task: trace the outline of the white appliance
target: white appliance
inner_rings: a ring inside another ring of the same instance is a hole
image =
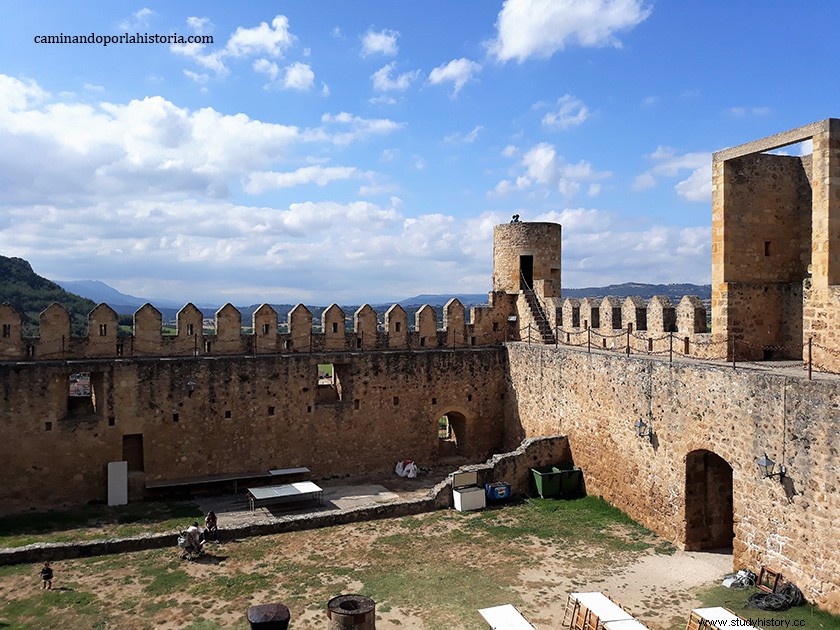
[[[484,488],[477,486],[477,472],[457,472],[453,474],[453,499],[455,509],[459,511],[466,511],[482,509],[486,507],[486,496]]]

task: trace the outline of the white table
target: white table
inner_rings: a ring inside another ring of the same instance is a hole
[[[587,592],[585,593],[573,593],[569,596],[577,601],[581,607],[586,609],[602,623],[614,621],[633,620],[631,615],[601,592]]]
[[[310,481],[251,488],[247,489],[250,509],[253,511],[256,507],[266,505],[284,503],[300,502],[310,500],[315,500],[320,504],[323,491],[321,487]]]
[[[509,604],[479,610],[479,612],[488,624],[495,630],[535,630],[534,626],[524,618],[515,606]]]

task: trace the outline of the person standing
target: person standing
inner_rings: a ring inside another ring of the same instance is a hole
[[[42,589],[46,589],[51,590],[52,588],[53,571],[51,567],[49,562],[45,562],[43,567],[40,571],[40,575],[42,579],[43,583]]]

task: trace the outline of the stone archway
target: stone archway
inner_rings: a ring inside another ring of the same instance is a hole
[[[467,432],[466,428],[467,422],[466,418],[462,413],[454,411],[449,411],[440,415],[436,426],[438,433],[438,457],[442,458],[449,457],[461,456],[465,455],[467,451],[466,446]]]
[[[685,500],[685,550],[723,549],[732,547],[734,537],[733,510],[733,479],[731,466],[722,458],[713,452],[701,449],[688,453],[686,457]]]

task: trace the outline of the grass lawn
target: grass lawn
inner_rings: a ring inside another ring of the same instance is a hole
[[[245,612],[250,605],[280,601],[291,608],[293,630],[321,629],[326,626],[325,604],[334,595],[355,592],[370,596],[377,602],[377,629],[406,628],[421,630],[488,630],[477,609],[507,603],[516,605],[540,630],[559,628],[568,591],[601,590],[618,567],[629,566],[640,558],[671,563],[674,548],[598,498],[588,497],[572,501],[534,499],[496,509],[467,513],[446,510],[422,515],[238,540],[208,547],[209,553],[198,562],[179,561],[176,548],[55,562],[54,592],[41,591],[37,565],[0,566],[0,628],[111,628],[246,629]],[[668,609],[650,625],[653,630],[683,630],[688,613],[687,595],[663,593],[657,596]],[[157,522],[106,523],[106,528],[136,527],[169,531],[197,512],[197,507],[178,503]],[[108,520],[96,508],[87,521],[79,515],[53,520],[51,538],[90,534],[92,521]],[[704,604],[734,607],[726,598],[746,599],[743,591],[703,590]],[[807,628],[839,628],[838,619],[807,609]],[[23,538],[24,521],[19,521],[4,540]]]
[[[747,597],[758,591],[757,587],[743,590],[728,589],[722,586],[717,586],[702,590],[697,594],[705,606],[724,606],[741,617],[750,620],[779,620],[790,624],[770,625],[756,627],[801,628],[805,630],[840,630],[840,616],[832,615],[822,611],[811,605],[795,607],[783,612],[775,612],[746,608]]]

